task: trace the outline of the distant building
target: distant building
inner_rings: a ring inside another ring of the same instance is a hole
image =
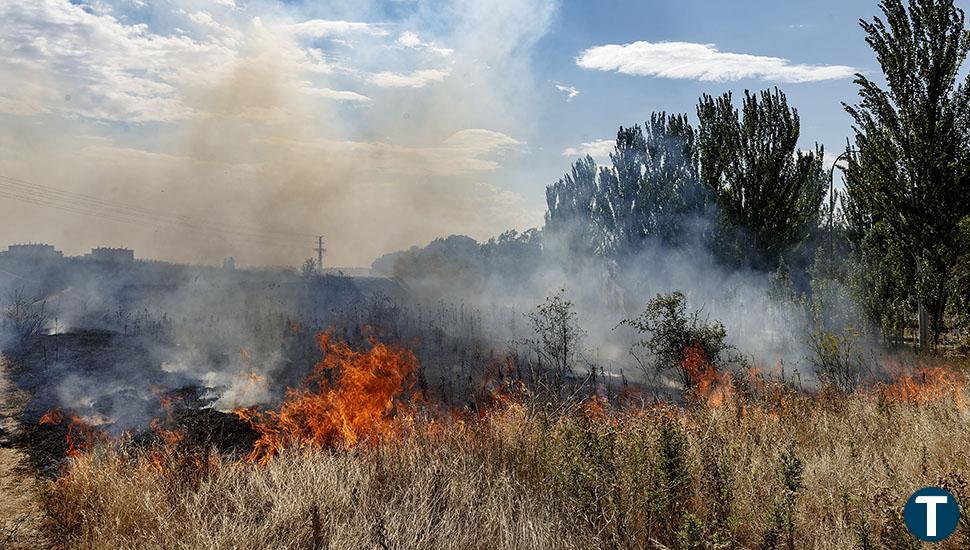
[[[134,261],[134,254],[133,250],[125,248],[117,248],[100,247],[92,249],[90,253],[85,255],[84,258],[93,261],[113,263],[128,263]]]
[[[0,257],[12,259],[27,260],[35,260],[58,259],[63,258],[63,252],[56,250],[53,245],[28,243],[29,244],[16,244],[8,246],[7,250],[0,253]]]

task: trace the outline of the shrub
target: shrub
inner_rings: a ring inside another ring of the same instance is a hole
[[[735,364],[744,363],[735,348],[726,343],[726,329],[720,321],[711,321],[701,317],[702,310],[687,311],[686,297],[680,290],[665,295],[659,294],[648,302],[644,311],[637,318],[624,320],[619,324],[629,326],[647,338],[634,345],[635,348],[644,348],[652,355],[655,369],[659,372],[677,368],[685,389],[691,389],[696,383],[696,373],[687,360],[689,351],[700,350],[703,360],[716,370]],[[635,357],[639,357],[634,349],[630,351]]]
[[[860,336],[857,331],[850,327],[839,333],[817,329],[810,338],[809,344],[813,354],[810,358],[813,364],[816,375],[823,386],[828,387],[842,393],[853,392],[869,370],[865,356],[859,347]]]

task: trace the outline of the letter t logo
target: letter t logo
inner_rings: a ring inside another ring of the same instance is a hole
[[[915,497],[915,502],[919,504],[926,504],[926,536],[933,537],[937,536],[937,505],[947,503],[947,496],[943,495],[935,496],[924,495]]]

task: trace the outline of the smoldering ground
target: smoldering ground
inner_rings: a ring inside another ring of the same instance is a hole
[[[278,400],[284,387],[297,387],[318,357],[314,334],[328,326],[347,327],[361,323],[372,295],[400,297],[397,286],[391,280],[335,277],[306,277],[282,270],[239,271],[138,261],[127,264],[105,263],[79,258],[21,262],[5,258],[0,260],[4,273],[20,273],[24,277],[0,282],[0,295],[3,301],[2,348],[17,384],[32,395],[24,415],[31,422],[53,407],[108,423],[114,431],[142,426],[162,413],[163,401],[191,399],[185,405],[199,406],[210,405],[222,410]]]

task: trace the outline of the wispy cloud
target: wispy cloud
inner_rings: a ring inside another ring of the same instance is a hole
[[[565,149],[561,155],[571,157],[583,157],[587,155],[591,156],[598,162],[602,163],[609,159],[609,155],[614,151],[615,144],[615,140],[603,139],[600,139],[589,142],[583,142],[577,147],[570,147]]]
[[[683,42],[653,42],[640,41],[627,44],[613,44],[594,47],[583,51],[576,61],[578,66],[587,69],[618,72],[624,74],[679,79],[690,79],[706,81],[727,81],[745,79],[756,79],[792,83],[848,78],[858,71],[853,67],[842,65],[815,65],[794,63],[784,58],[725,52],[719,51],[714,45]]]
[[[396,42],[399,46],[416,50],[429,51],[445,57],[451,56],[454,52],[454,49],[439,47],[433,42],[426,42],[421,39],[419,35],[413,32],[408,31],[401,34],[398,38]]]
[[[150,204],[191,217],[203,212],[217,220],[252,219],[254,226],[289,230],[312,225],[344,245],[335,248],[334,261],[363,266],[378,254],[456,231],[481,239],[509,227],[541,222],[541,199],[526,200],[512,191],[519,181],[505,173],[507,156],[514,156],[533,130],[530,117],[548,81],[538,82],[531,51],[549,29],[558,0],[460,0],[451,19],[417,8],[404,19],[381,19],[366,5],[314,10],[320,18],[306,20],[306,9],[294,3],[217,0],[158,3],[136,0],[100,0],[74,3],[63,0],[0,1],[0,83],[0,136],[0,161],[5,173],[91,194],[108,193],[133,204]],[[260,263],[292,263],[302,260],[303,250],[239,248],[223,239],[203,242],[179,232],[160,242],[154,230],[126,234],[127,244],[150,256],[187,261],[231,255]],[[10,239],[45,238],[76,248],[117,231],[115,226],[79,217],[51,225],[39,211],[0,201],[0,217],[19,232]],[[435,195],[436,201],[414,200]]]
[[[372,101],[369,97],[355,92],[343,90],[336,90],[328,88],[314,87],[308,83],[299,90],[308,95],[320,98],[342,101],[357,102],[365,103]]]
[[[0,2],[0,76],[7,82],[31,83],[45,82],[38,90],[10,89],[8,98],[0,100],[0,110],[22,115],[38,112],[55,112],[72,116],[133,122],[182,120],[194,116],[193,108],[183,103],[181,91],[185,87],[220,74],[238,58],[230,43],[237,38],[224,28],[217,28],[208,13],[198,12],[192,22],[206,28],[208,40],[182,35],[165,35],[149,32],[144,25],[129,25],[107,12],[100,12],[67,2],[47,0],[27,3]],[[37,94],[26,98],[24,92]]]
[[[305,38],[325,38],[337,36],[342,36],[354,33],[376,36],[385,36],[390,33],[381,25],[372,23],[337,20],[312,19],[290,25],[289,29],[297,36]]]
[[[566,102],[570,101],[580,94],[579,90],[572,86],[566,85],[559,82],[553,82],[557,90],[566,94]]]
[[[523,145],[524,143],[504,133],[491,130],[477,128],[461,130],[453,134],[443,141],[443,145],[449,148],[464,150],[476,155],[499,151],[512,146]]]
[[[244,36],[241,32],[217,21],[213,18],[211,14],[205,11],[198,11],[193,13],[188,14],[188,18],[197,25],[209,31],[210,36],[220,40],[228,46],[233,46]]]
[[[402,73],[387,71],[372,74],[370,79],[372,83],[378,86],[388,88],[422,88],[426,86],[430,83],[442,81],[449,74],[449,70],[439,69],[425,69],[415,71],[411,73]]]

